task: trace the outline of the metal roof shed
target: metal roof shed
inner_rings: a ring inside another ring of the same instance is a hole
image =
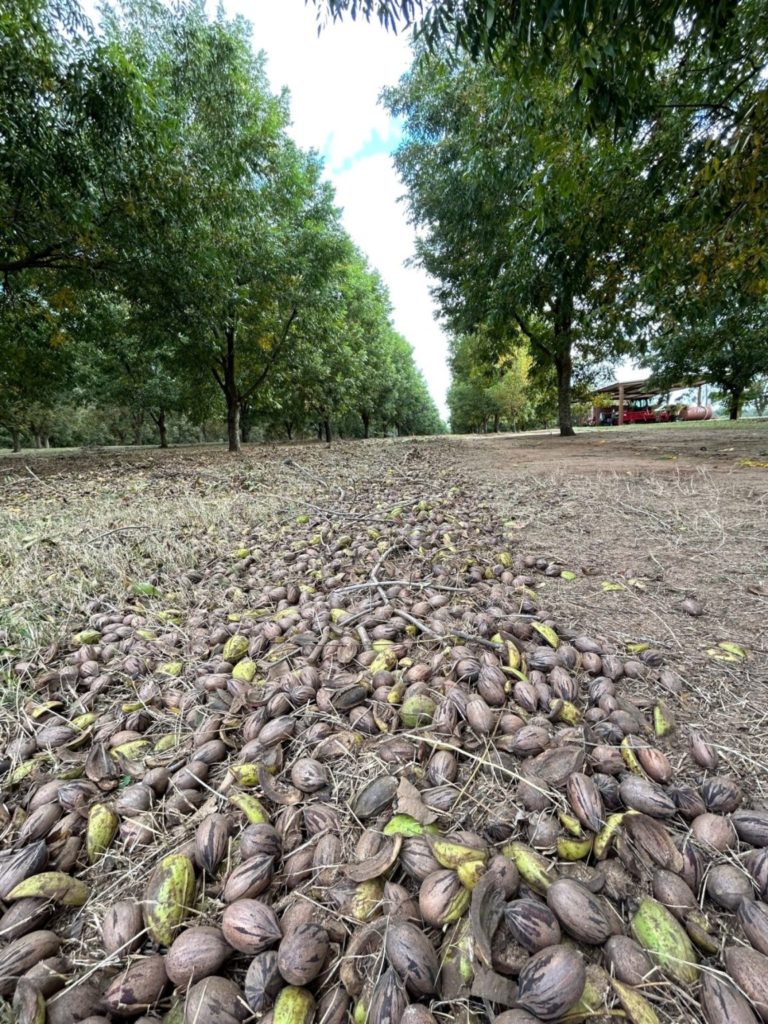
[[[650,386],[652,378],[647,377],[624,382],[613,382],[600,388],[595,389],[594,395],[606,395],[614,399],[618,405],[618,424],[622,425],[624,421],[624,404],[626,400],[649,399],[662,395],[668,395],[671,391],[680,390],[690,387],[697,387],[699,391],[697,403],[701,405],[701,387],[706,382],[701,380],[693,381],[687,384],[676,384],[662,389]]]

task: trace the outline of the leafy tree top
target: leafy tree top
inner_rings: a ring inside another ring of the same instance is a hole
[[[513,54],[526,69],[548,59],[559,45],[567,45],[575,61],[574,92],[586,101],[595,119],[626,114],[634,108],[637,94],[641,93],[659,58],[672,49],[682,36],[701,46],[716,42],[739,6],[750,0],[311,0],[318,9],[319,24],[345,17],[369,19],[376,18],[389,30],[410,29],[432,49],[441,45],[456,46],[474,56],[495,56],[501,51]]]

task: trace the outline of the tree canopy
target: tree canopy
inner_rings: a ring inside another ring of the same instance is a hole
[[[604,132],[592,137],[562,102],[568,90],[567,59],[523,84],[501,64],[450,61],[419,47],[411,71],[385,96],[392,112],[405,118],[404,137],[395,159],[406,187],[413,221],[421,230],[417,253],[424,266],[439,283],[434,292],[447,325],[459,335],[481,332],[492,349],[490,363],[496,363],[506,349],[524,344],[539,364],[554,369],[558,385],[558,419],[562,434],[572,434],[571,393],[574,358],[582,375],[589,363],[621,352],[626,341],[617,284],[628,241],[619,230],[624,213],[635,202],[635,152],[629,142],[619,145]]]
[[[247,21],[207,16],[203,0],[171,9],[156,0],[104,8],[99,26],[90,25],[74,0],[24,0],[0,16],[0,275],[0,361],[5,386],[0,401],[0,425],[17,445],[23,436],[73,438],[55,411],[66,405],[101,409],[100,439],[144,438],[151,423],[165,445],[171,424],[187,438],[213,417],[217,392],[226,410],[228,445],[234,451],[254,427],[272,431],[274,415],[293,432],[343,426],[347,433],[440,428],[440,420],[406,343],[395,368],[390,306],[385,288],[347,236],[317,154],[302,151],[289,137],[289,97],[270,92],[263,53],[254,53]],[[390,371],[409,379],[417,414],[399,418],[383,396],[391,392]],[[114,409],[122,407],[125,426],[117,430]]]
[[[289,96],[273,94],[246,20],[207,14],[204,0],[169,7],[158,0],[128,0],[102,9],[98,25],[90,24],[76,0],[20,0],[0,14],[0,427],[6,440],[143,440],[154,430],[160,441],[217,435],[222,411],[231,450],[249,437],[439,431],[441,423],[409,344],[394,328],[387,290],[347,234],[317,153],[302,151],[289,136]],[[630,355],[652,366],[661,382],[705,378],[727,396],[733,416],[751,396],[762,396],[768,365],[764,334],[768,273],[768,87],[768,17],[763,0],[656,0],[652,3],[522,0],[314,0],[320,22],[342,17],[379,18],[388,29],[414,28],[414,65],[384,100],[404,126],[396,159],[419,236],[417,257],[433,277],[440,315],[452,334],[450,413],[455,429],[520,428],[557,418],[563,435],[573,432],[573,404],[602,365]]]
[[[560,433],[572,433],[570,384],[573,375],[584,380],[603,363],[629,356],[649,360],[667,380],[678,374],[709,379],[731,395],[736,375],[742,394],[749,392],[749,378],[767,369],[754,327],[768,280],[766,157],[763,144],[768,123],[768,92],[765,88],[768,23],[763,3],[741,0],[712,35],[694,11],[653,54],[649,72],[632,92],[630,117],[597,116],[592,102],[574,102],[574,84],[580,76],[580,48],[554,30],[551,41],[523,58],[511,45],[473,55],[446,32],[430,37],[417,33],[412,68],[384,97],[391,111],[404,119],[403,140],[396,157],[413,220],[420,230],[418,257],[437,282],[434,293],[447,326],[458,337],[484,338],[483,373],[466,376],[455,359],[453,399],[474,408],[481,421],[495,417],[490,383],[505,357],[526,345],[540,371],[553,367],[558,379]],[[753,355],[736,360],[746,377],[721,358],[728,323]],[[568,5],[555,5],[553,18],[566,17]],[[423,10],[425,19],[440,9],[437,3]],[[520,17],[533,17],[531,4]]]
[[[433,51],[450,47],[477,57],[503,57],[514,62],[518,73],[534,73],[550,62],[558,48],[567,47],[572,62],[571,88],[574,96],[587,104],[594,119],[630,116],[649,81],[653,78],[660,60],[686,40],[698,49],[715,47],[739,8],[750,0],[523,0],[311,0],[317,8],[319,25],[345,17],[375,19],[391,31],[412,28],[416,38]]]
[[[709,307],[707,316],[688,315],[681,318],[669,317],[654,336],[645,355],[653,368],[659,386],[683,384],[702,379],[716,386],[725,398],[730,419],[737,419],[745,402],[759,397],[764,388],[763,376],[768,368],[768,301],[764,298],[745,301],[744,296],[723,294],[721,305]]]

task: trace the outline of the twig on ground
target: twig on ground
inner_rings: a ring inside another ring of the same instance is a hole
[[[29,466],[25,464],[24,468],[31,477],[39,483],[43,484],[47,486],[46,482],[39,477]]]
[[[378,572],[388,557],[397,551],[405,547],[404,542],[397,542],[386,549],[377,561],[370,574],[370,578],[373,584],[378,587],[384,585],[377,578]]]
[[[137,530],[144,530],[148,533],[156,534],[161,531],[154,530],[150,531],[143,523],[138,525],[131,525],[113,529],[86,539],[86,543],[92,543],[110,536],[119,533]]]
[[[283,460],[283,465],[319,483],[329,491],[332,485],[329,485],[325,479],[313,473],[302,466],[290,457]],[[339,498],[343,501],[346,493],[340,485],[336,484],[332,486],[339,494]]]
[[[433,630],[420,620],[398,608],[395,613],[413,625],[422,632],[441,642],[450,642],[454,637],[468,643],[475,643],[497,652],[504,651],[505,646],[486,639],[457,630],[451,630],[450,634],[442,635]],[[534,616],[524,616],[529,619]]]
[[[320,658],[325,647],[331,635],[331,628],[327,625],[322,632],[318,642],[307,657],[306,661],[309,666],[314,666]]]
[[[401,579],[371,581],[347,586],[333,591],[333,593],[339,595],[367,589],[373,589],[377,586],[405,586],[419,590],[431,589],[448,592],[469,593],[472,588],[466,587],[455,587],[434,583],[430,578],[422,581]]]
[[[565,804],[565,797],[558,792],[536,785],[530,776],[525,776],[501,764],[466,750],[442,739],[436,738],[416,731],[400,732],[400,736],[424,742],[435,749],[449,751],[459,757],[465,758],[487,767],[519,782],[524,781],[539,792],[544,793],[554,802]]]

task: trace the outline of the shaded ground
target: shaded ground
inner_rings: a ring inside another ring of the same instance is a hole
[[[705,468],[717,472],[768,468],[768,420],[747,419],[735,422],[720,420],[703,423],[685,423],[580,429],[574,438],[561,438],[554,430],[515,434],[462,435],[432,438],[334,442],[330,451],[342,449],[347,452],[382,445],[396,451],[402,446],[411,444],[444,450],[446,444],[470,457],[470,462],[505,473],[546,466],[563,466],[591,472]],[[30,474],[25,465],[34,461],[33,471],[39,476],[64,471],[76,460],[79,470],[123,465],[143,470],[160,466],[169,460],[175,464],[216,465],[224,453],[220,444],[178,446],[164,452],[152,446],[100,447],[37,450],[29,449],[16,453],[0,450],[0,476]],[[246,461],[275,459],[287,449],[326,451],[326,445],[313,442],[288,442],[274,445],[247,445],[240,458]]]

